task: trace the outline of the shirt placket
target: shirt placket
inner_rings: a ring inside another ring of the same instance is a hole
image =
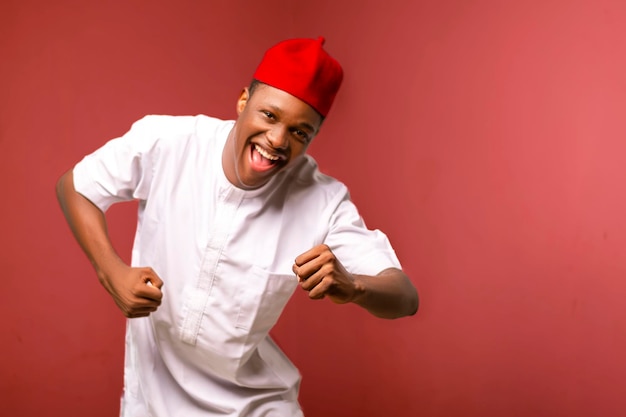
[[[233,188],[220,191],[214,218],[211,223],[210,234],[204,253],[201,268],[196,287],[189,298],[181,332],[181,340],[191,345],[195,345],[200,331],[203,315],[210,297],[216,273],[234,218],[244,195]]]

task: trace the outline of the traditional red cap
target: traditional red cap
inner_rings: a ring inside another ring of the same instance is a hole
[[[324,38],[320,36],[317,40],[311,39],[292,39],[283,41],[267,50],[254,75],[254,79],[289,93],[310,105],[323,116],[327,115],[342,81],[343,77],[343,71],[339,63],[323,49]]]

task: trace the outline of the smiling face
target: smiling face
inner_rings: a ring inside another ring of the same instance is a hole
[[[264,84],[258,84],[251,95],[248,88],[243,90],[237,102],[238,118],[227,140],[223,153],[222,161],[226,177],[233,185],[243,189],[256,189],[267,183],[275,174],[291,165],[304,155],[309,144],[318,131],[323,118],[309,105],[288,93]]]

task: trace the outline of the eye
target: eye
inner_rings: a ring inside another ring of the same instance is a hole
[[[265,116],[266,117],[273,120],[275,119],[275,115],[269,111],[262,110],[262,112]]]
[[[294,129],[292,132],[299,140],[305,143],[308,143],[310,140],[310,138],[307,132],[298,129]]]

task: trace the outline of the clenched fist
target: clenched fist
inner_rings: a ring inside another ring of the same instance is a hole
[[[327,245],[322,244],[315,247],[297,257],[292,269],[298,278],[301,288],[309,292],[310,299],[320,299],[327,297],[336,303],[342,304],[353,301],[359,292],[355,277],[346,270]]]

